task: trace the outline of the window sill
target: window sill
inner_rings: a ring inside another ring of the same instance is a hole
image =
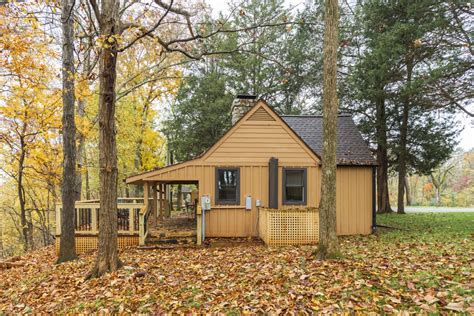
[[[235,208],[241,209],[239,208],[245,209],[245,205],[232,205],[227,204],[223,205],[213,205],[215,206],[211,207],[211,211],[214,207],[214,209],[237,209]]]

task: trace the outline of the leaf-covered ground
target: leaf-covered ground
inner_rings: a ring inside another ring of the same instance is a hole
[[[326,262],[314,260],[311,247],[268,248],[263,246],[247,246],[212,248],[145,251],[130,249],[122,253],[121,257],[126,266],[117,272],[98,279],[84,281],[84,276],[91,266],[94,254],[85,255],[75,262],[61,265],[54,265],[54,249],[49,248],[26,255],[22,260],[29,263],[25,266],[0,271],[0,314],[35,312],[136,312],[201,311],[233,313],[313,311],[319,312],[362,311],[390,312],[401,311],[424,312],[455,312],[474,313],[473,287],[474,229],[474,213],[452,214],[415,214],[378,216],[378,223],[398,227],[404,230],[384,229],[375,235],[341,238],[343,259]]]

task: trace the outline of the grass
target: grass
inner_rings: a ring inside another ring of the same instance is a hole
[[[396,228],[392,229],[380,228],[379,230],[381,238],[388,241],[407,240],[414,239],[432,241],[437,241],[455,239],[474,238],[474,212],[458,213],[410,213],[401,215],[397,213],[377,215],[377,224]]]

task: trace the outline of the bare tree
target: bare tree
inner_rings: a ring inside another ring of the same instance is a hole
[[[63,104],[62,130],[63,138],[63,159],[62,192],[61,233],[59,254],[57,263],[60,263],[73,260],[77,258],[75,248],[75,231],[74,227],[75,203],[76,198],[75,189],[76,142],[75,109],[75,96],[74,77],[75,73],[74,62],[74,23],[73,19],[74,11],[74,0],[62,0],[62,14],[61,18],[63,47],[62,48],[62,82],[63,88],[62,92]]]
[[[339,8],[337,0],[325,0],[325,19],[323,61],[323,144],[322,167],[322,179],[321,198],[319,214],[320,223],[319,234],[318,258],[323,260],[335,257],[339,255],[339,247],[336,228],[336,171],[337,167],[336,154],[337,132],[338,101],[337,94],[337,59]]]
[[[94,267],[88,274],[87,278],[99,276],[118,269],[121,264],[118,256],[117,243],[117,179],[118,175],[117,166],[117,148],[116,141],[115,108],[116,95],[115,88],[117,71],[116,71],[118,52],[117,36],[119,32],[119,1],[111,0],[102,0],[100,8],[95,0],[89,0],[99,26],[99,35],[103,42],[99,59],[99,145],[100,151],[99,158],[100,174],[99,172],[100,190],[99,237],[98,256]]]

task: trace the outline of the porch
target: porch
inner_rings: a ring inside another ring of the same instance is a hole
[[[118,198],[117,203],[117,214],[118,246],[120,250],[127,247],[138,246],[142,247],[153,246],[197,243],[197,230],[196,210],[197,190],[182,190],[183,196],[180,200],[171,191],[171,184],[159,183],[144,184],[144,197]],[[98,242],[100,200],[85,200],[75,202],[74,221],[77,253],[83,253],[97,248]],[[59,202],[56,206],[56,248],[59,249],[61,234],[61,216],[62,206]],[[177,200],[184,202],[178,206]]]

